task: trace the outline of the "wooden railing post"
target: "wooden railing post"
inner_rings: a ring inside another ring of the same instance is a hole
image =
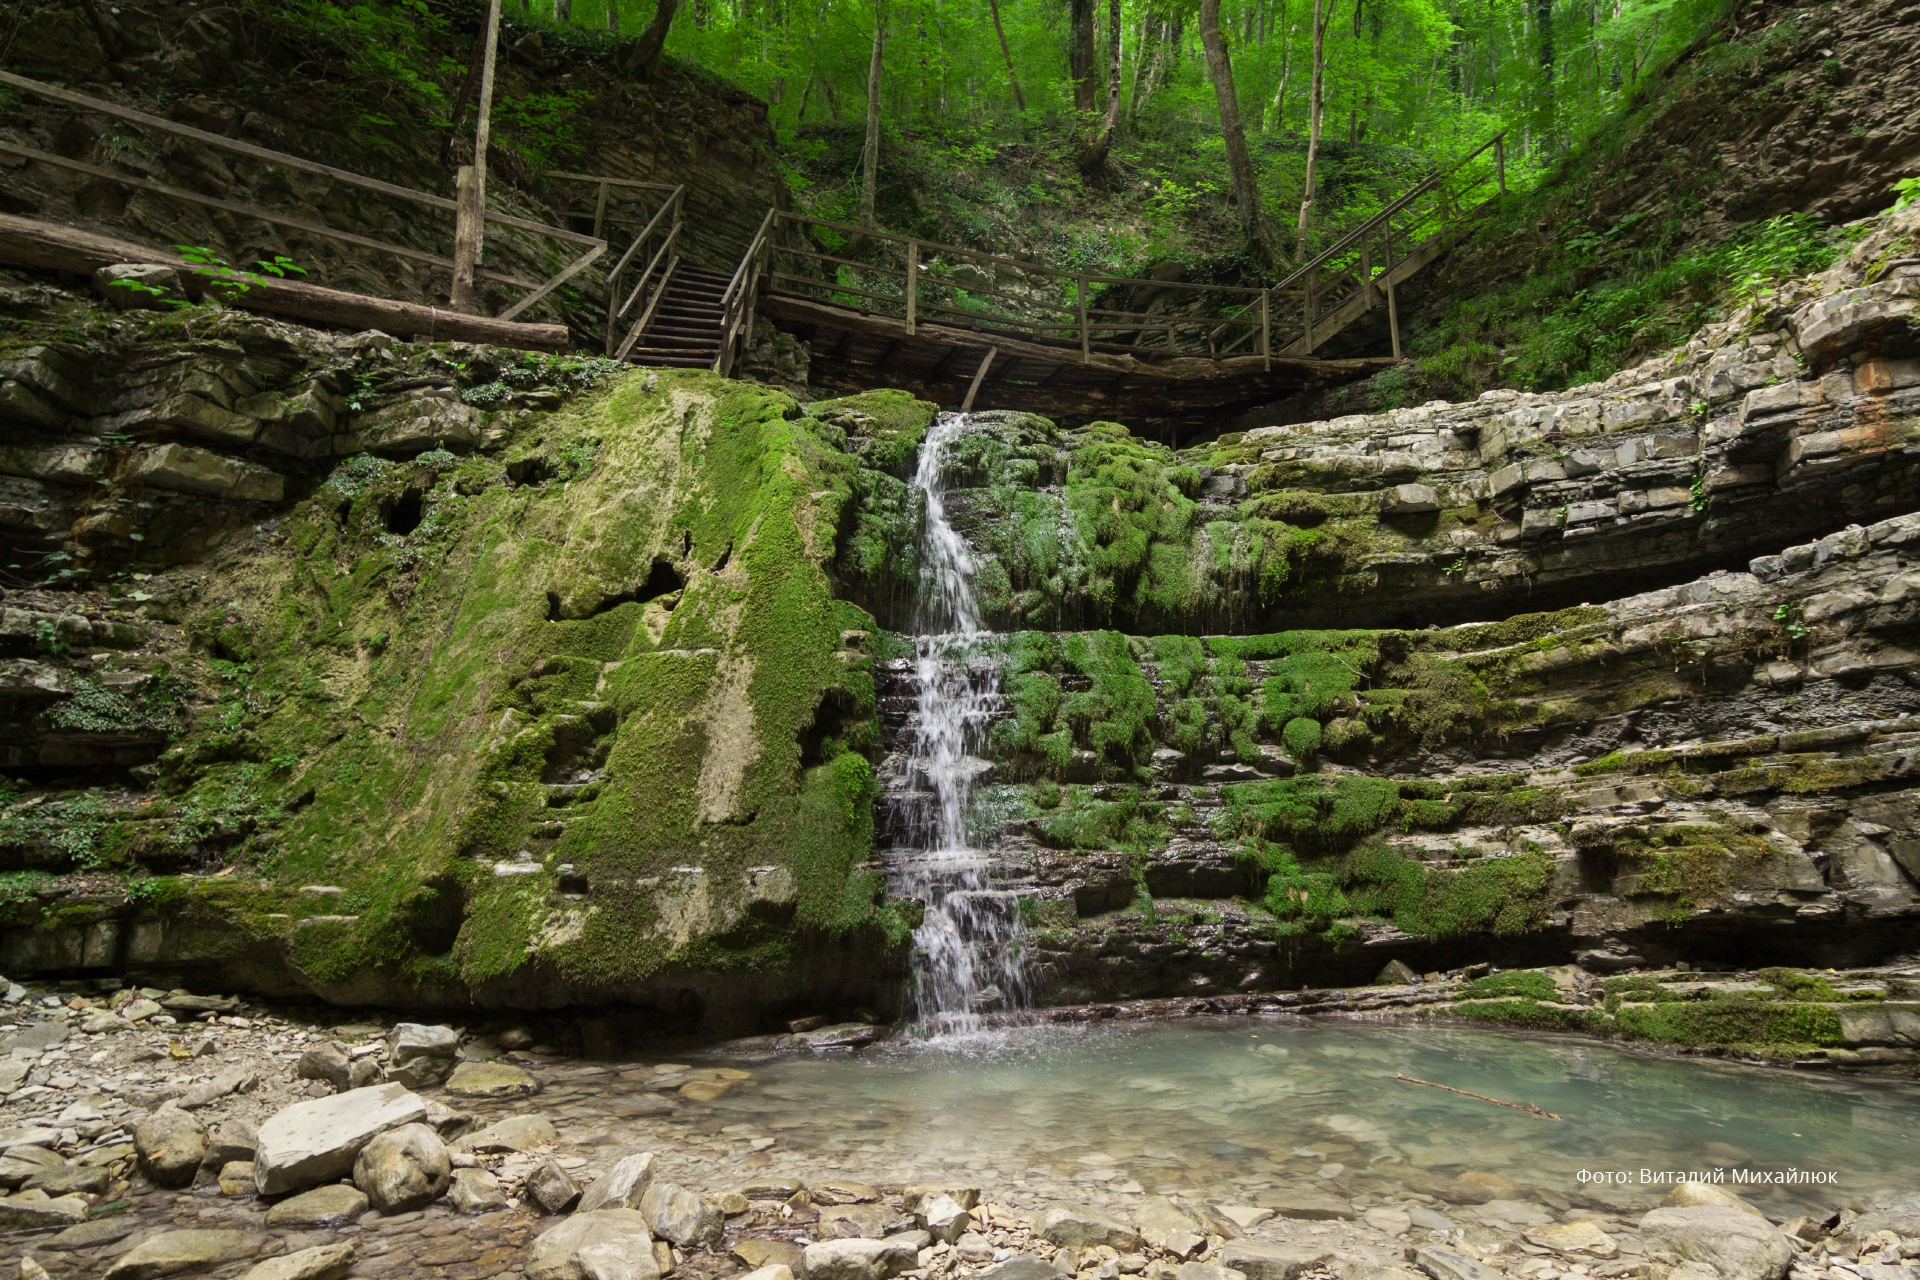
[[[1374,290],[1372,281],[1371,256],[1367,240],[1363,235],[1360,245],[1360,275],[1366,310],[1370,311],[1374,296]]]
[[[609,197],[609,183],[603,179],[599,184],[594,216],[593,229],[592,233],[595,238],[603,238],[602,230],[606,208]]]
[[[1077,318],[1083,363],[1090,363],[1090,332],[1088,320],[1088,295],[1089,285],[1087,276],[1083,273],[1076,278],[1077,308]]]
[[[1309,275],[1303,282],[1304,295],[1303,308],[1304,323],[1303,328],[1303,345],[1305,354],[1311,355],[1314,344],[1313,338],[1315,293],[1313,276]]]
[[[485,224],[485,176],[490,134],[490,111],[493,92],[501,0],[490,0],[485,20],[483,58],[473,163],[460,170],[449,306],[453,310],[470,313],[479,311],[473,281],[484,250]]]
[[[1401,345],[1397,317],[1397,304],[1394,286],[1390,277],[1385,289],[1392,347],[1392,355],[1395,360],[1401,359]]]
[[[905,294],[905,329],[908,336],[916,333],[917,286],[919,263],[919,245],[917,240],[909,240],[907,248]]]
[[[1263,290],[1261,295],[1260,342],[1264,370],[1271,370],[1270,291]]]

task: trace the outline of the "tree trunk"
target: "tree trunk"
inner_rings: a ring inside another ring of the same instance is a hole
[[[1082,172],[1090,176],[1104,172],[1121,106],[1121,79],[1123,59],[1121,0],[1109,0],[1109,23],[1110,49],[1106,112],[1099,132],[1082,152],[1079,163]]]
[[[570,25],[571,21],[572,0],[554,0],[554,7],[553,14],[555,22],[560,25]]]
[[[881,94],[886,18],[883,0],[875,0],[875,33],[873,39],[868,81],[865,138],[861,159],[862,169],[858,221],[861,229],[869,229],[873,226],[880,134]]]
[[[120,54],[120,44],[118,28],[114,21],[100,6],[97,0],[80,0],[81,6],[94,32],[107,62],[113,64],[118,62]],[[26,0],[17,0],[23,5]]]
[[[1541,95],[1538,127],[1544,146],[1550,149],[1554,144],[1557,131],[1555,92],[1555,51],[1552,0],[1535,0],[1535,12],[1538,29],[1538,57],[1541,79]]]
[[[605,0],[605,15],[606,28],[608,32],[617,36],[620,28],[618,0]]]
[[[663,52],[665,42],[680,0],[657,0],[655,14],[640,39],[636,55],[637,68],[649,79],[654,75]]]
[[[1299,212],[1296,263],[1306,262],[1307,235],[1314,203],[1318,147],[1321,135],[1324,104],[1324,43],[1327,23],[1331,16],[1326,0],[1314,0],[1312,35],[1311,80],[1309,113],[1309,142],[1305,170],[1303,196]]]
[[[1095,0],[1070,0],[1070,41],[1068,53],[1069,76],[1073,83],[1073,101],[1077,119],[1084,131],[1097,110],[1096,95],[1097,57],[1095,35]]]
[[[997,0],[989,0],[992,18],[1009,75],[1009,79],[1017,111],[1024,115],[1026,108],[1023,95],[1006,35],[1003,28]]]
[[[1200,33],[1213,84],[1230,166],[1235,197],[1248,243],[1262,259],[1271,263],[1275,256],[1270,232],[1253,171],[1240,117],[1229,54],[1219,28],[1219,0],[1201,0],[1199,11]]]

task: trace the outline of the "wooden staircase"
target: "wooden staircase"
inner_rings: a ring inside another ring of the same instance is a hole
[[[714,369],[722,347],[723,299],[731,277],[679,261],[672,267],[657,302],[638,336],[638,343],[627,352],[625,358],[638,365]]]

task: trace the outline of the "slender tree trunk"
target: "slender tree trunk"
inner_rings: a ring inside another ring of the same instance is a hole
[[[1200,35],[1214,88],[1237,201],[1246,238],[1257,254],[1270,263],[1275,259],[1274,247],[1248,152],[1240,116],[1229,54],[1219,27],[1219,0],[1201,0],[1199,11]]]
[[[620,21],[618,0],[605,0],[605,18],[607,32],[618,36],[620,28]]]
[[[637,55],[638,67],[649,79],[655,72],[663,51],[665,42],[680,0],[657,0],[656,12],[640,39]]]
[[[1306,162],[1303,195],[1299,213],[1296,262],[1306,262],[1307,238],[1315,196],[1317,153],[1321,135],[1324,106],[1324,45],[1327,22],[1331,17],[1326,0],[1315,0],[1312,21],[1312,52],[1309,115],[1309,143]]]
[[[572,0],[554,0],[553,16],[556,23],[562,25],[569,25],[571,21]]]
[[[883,0],[875,0],[875,31],[873,39],[868,81],[865,138],[862,154],[862,174],[859,201],[858,223],[863,230],[873,227],[879,149],[883,60],[886,28],[886,14]]]
[[[1555,92],[1555,51],[1552,0],[1535,0],[1534,8],[1538,30],[1538,58],[1541,80],[1541,93],[1539,117],[1539,129],[1544,149],[1552,149],[1557,132]]]
[[[1127,113],[1130,120],[1136,112],[1142,67],[1144,63],[1145,39],[1149,23],[1143,17],[1136,29],[1134,37],[1134,61],[1127,92]]]
[[[1024,115],[1026,108],[1023,95],[1001,19],[998,0],[989,0],[992,18],[1006,65],[1017,111]]]
[[[1290,0],[1282,0],[1282,7],[1273,24],[1275,30],[1281,30],[1282,64],[1279,82],[1272,100],[1262,119],[1261,129],[1264,134],[1284,126],[1284,104],[1290,78],[1292,26],[1286,22],[1290,12]]]
[[[1106,112],[1098,134],[1083,151],[1079,163],[1080,170],[1090,175],[1104,171],[1121,107],[1121,79],[1123,59],[1121,0],[1109,0],[1109,24],[1110,46]]]
[[[80,0],[80,4],[102,50],[103,55],[109,64],[117,63],[120,56],[120,42],[118,28],[112,17],[102,8],[97,0]],[[25,0],[15,0],[24,6]]]

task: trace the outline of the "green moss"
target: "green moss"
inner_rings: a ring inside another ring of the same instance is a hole
[[[903,477],[911,471],[919,448],[938,412],[938,406],[899,390],[881,389],[829,400],[816,401],[807,406],[808,415],[844,433],[844,447],[861,459],[864,466]]]
[[[1543,1004],[1539,999],[1521,998],[1482,1001],[1457,1005],[1454,1012],[1469,1019],[1527,1028],[1578,1032],[1595,1030],[1599,1020],[1593,1011],[1587,1009]]]
[[[1747,998],[1722,999],[1621,1006],[1615,1018],[1616,1030],[1637,1039],[1685,1047],[1794,1046],[1840,1047],[1844,1042],[1837,1013],[1825,1006]]]
[[[1463,998],[1487,999],[1491,998],[1520,997],[1536,1001],[1557,999],[1558,990],[1551,977],[1546,974],[1534,971],[1511,971],[1492,975],[1472,981],[1466,987]]]
[[[1349,775],[1330,780],[1302,777],[1233,784],[1223,788],[1223,821],[1229,833],[1242,838],[1285,842],[1305,851],[1333,851],[1346,847],[1386,826],[1400,810],[1398,784],[1386,779]]]
[[[1285,722],[1282,736],[1285,746],[1294,759],[1304,761],[1312,759],[1320,750],[1322,739],[1322,730],[1318,721],[1300,715]]]
[[[1058,788],[1059,796],[1050,807],[1052,814],[1040,828],[1045,843],[1057,848],[1096,848],[1143,849],[1165,840],[1167,832],[1164,822],[1165,812],[1163,804],[1145,799],[1135,787],[1120,787],[1093,789],[1081,785]]]

